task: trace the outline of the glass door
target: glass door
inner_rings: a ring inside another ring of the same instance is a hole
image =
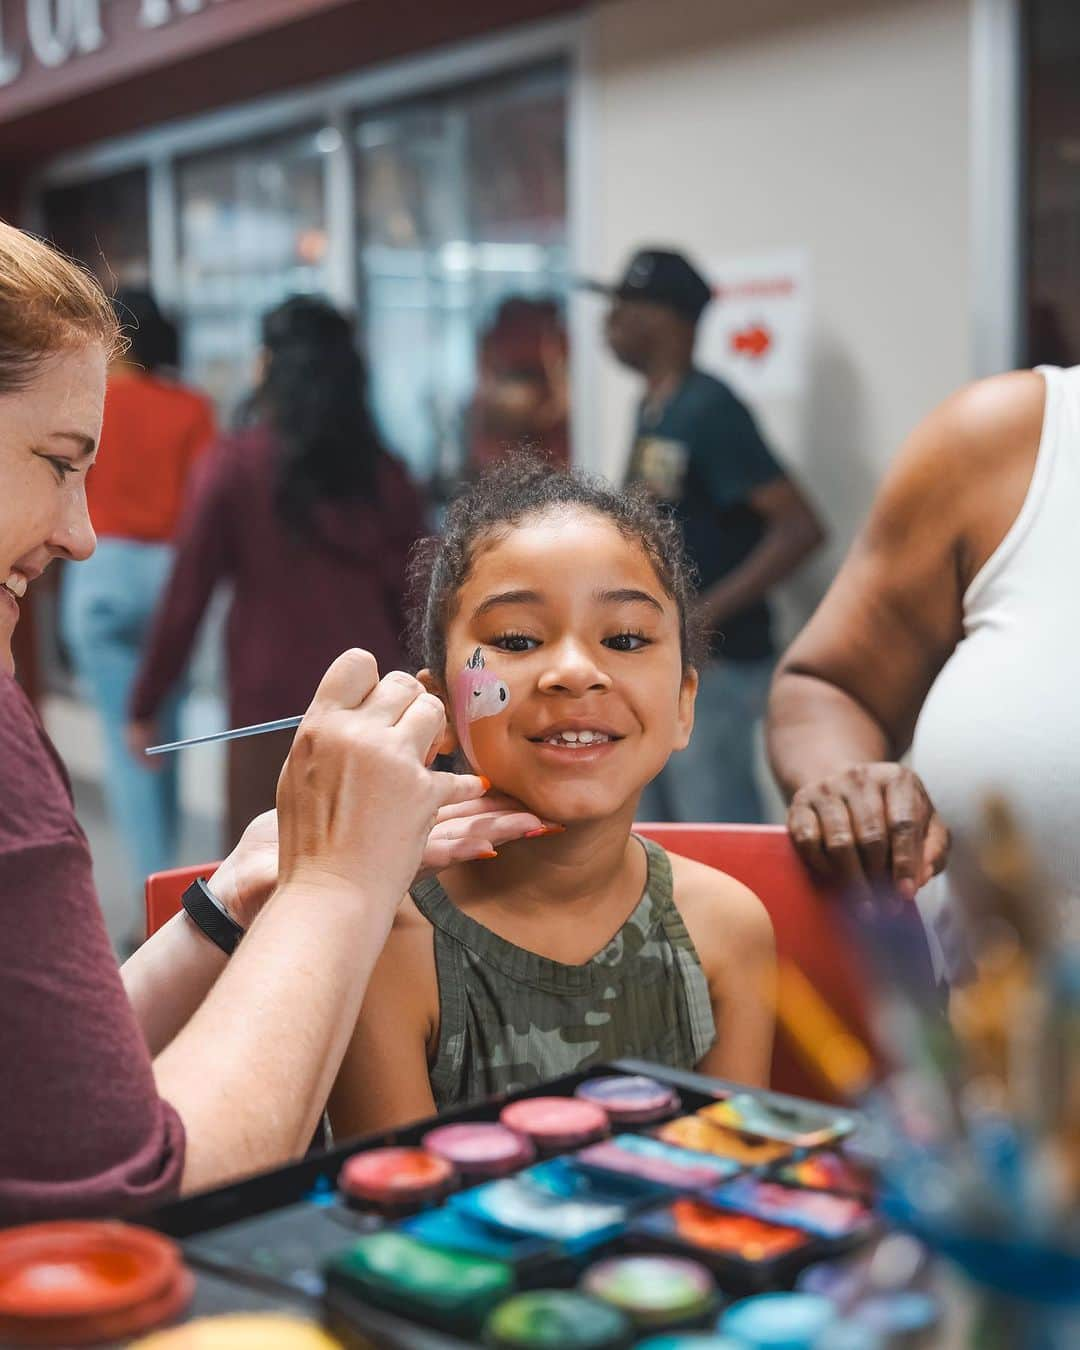
[[[182,161],[177,166],[180,304],[182,312],[182,362],[185,376],[211,394],[225,426],[237,416],[253,387],[262,313],[293,293],[325,291],[328,244],[324,184],[326,129],[311,129],[268,140],[245,144]]]
[[[416,477],[429,481],[437,497],[445,495],[468,468],[482,351],[497,330],[504,304],[517,304],[517,314],[535,312],[565,349],[561,315],[567,287],[565,102],[567,74],[561,65],[533,70],[361,116],[355,127],[358,270],[375,408],[390,445],[406,459]]]

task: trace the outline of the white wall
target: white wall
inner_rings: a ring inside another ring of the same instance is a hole
[[[814,312],[810,393],[800,428],[780,411],[765,415],[766,425],[830,523],[833,542],[784,597],[784,626],[789,630],[806,616],[843,555],[889,458],[912,425],[952,388],[969,377],[969,0],[617,0],[590,11],[584,50],[577,175],[580,261],[593,275],[613,276],[637,244],[677,244],[693,255],[720,257],[801,244],[810,252]],[[578,333],[587,335],[578,387],[585,389],[582,460],[618,475],[626,455],[635,385],[598,347],[599,305],[585,297],[576,306]]]

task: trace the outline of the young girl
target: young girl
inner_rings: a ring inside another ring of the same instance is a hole
[[[547,823],[541,831],[416,884],[403,904],[373,977],[329,1107],[337,1136],[385,1129],[498,1092],[519,1089],[609,1058],[632,1056],[759,1085],[767,1083],[773,1028],[770,995],[775,950],[770,920],[758,898],[729,876],[665,851],[631,833],[640,791],[690,738],[697,678],[693,663],[690,584],[677,527],[645,497],[532,463],[516,463],[493,470],[451,506],[442,537],[417,559],[422,598],[415,627],[424,667],[419,678],[445,701],[450,726],[442,752],[460,751],[473,767]]]

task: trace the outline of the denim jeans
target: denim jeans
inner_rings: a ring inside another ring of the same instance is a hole
[[[141,887],[146,875],[174,865],[179,821],[177,756],[162,756],[152,770],[136,761],[125,742],[129,698],[157,601],[170,573],[172,546],[104,537],[89,560],[65,568],[60,609],[61,628],[83,693],[95,708],[102,723],[106,761],[105,792],[109,813],[121,837],[132,872],[133,891]],[[157,731],[162,741],[178,739],[180,690],[172,693],[157,717]]]
[[[755,731],[765,709],[774,661],[770,658],[750,661],[712,660],[701,667],[695,710],[695,727],[687,749],[673,754],[659,776],[645,787],[636,815],[639,821],[757,823],[765,817],[755,770]]]

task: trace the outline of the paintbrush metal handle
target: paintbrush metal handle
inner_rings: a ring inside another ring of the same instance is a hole
[[[302,720],[302,716],[296,716],[227,730],[146,748],[144,754],[149,755],[165,754],[191,746],[222,741],[233,740],[297,727]]]

